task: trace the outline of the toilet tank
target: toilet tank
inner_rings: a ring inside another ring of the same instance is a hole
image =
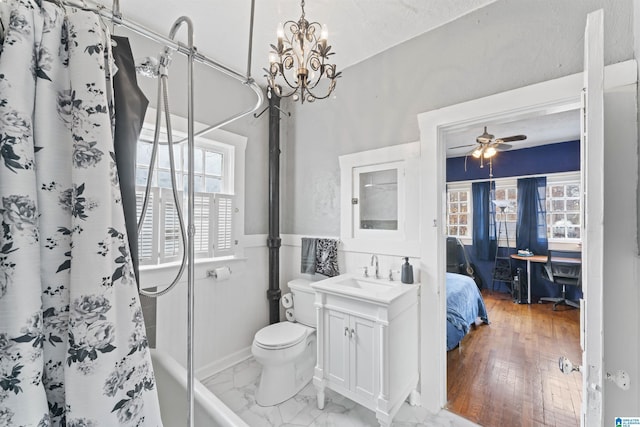
[[[295,279],[287,283],[293,297],[293,305],[295,320],[300,323],[312,327],[316,328],[316,312],[314,304],[315,302],[315,291],[310,287],[311,281],[306,279]]]

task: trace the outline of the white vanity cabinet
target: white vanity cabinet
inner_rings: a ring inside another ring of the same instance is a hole
[[[395,282],[389,291],[370,290],[339,285],[347,281],[333,278],[313,283],[316,297],[318,348],[317,361],[313,381],[318,393],[318,408],[323,409],[325,401],[325,389],[329,388],[374,411],[381,426],[388,426],[404,401],[410,396],[413,404],[417,398],[416,389],[419,377],[418,340],[418,311],[419,285],[403,285]]]
[[[326,330],[325,375],[332,383],[346,390],[350,390],[366,399],[373,400],[376,387],[376,373],[374,368],[375,362],[372,356],[376,347],[376,325],[374,321],[335,310],[327,310],[325,315],[327,328]]]

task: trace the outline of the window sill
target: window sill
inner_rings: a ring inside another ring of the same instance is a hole
[[[178,273],[181,263],[176,261],[157,265],[144,265],[140,266],[140,280],[142,289],[147,289],[157,287],[164,287],[170,284]],[[241,262],[246,262],[248,258],[237,256],[225,256],[227,257],[209,258],[199,258],[195,260],[194,276],[195,280],[207,279],[207,270]],[[187,282],[187,274],[186,268],[179,282]],[[232,275],[234,269],[231,267]]]
[[[582,245],[580,239],[570,240],[552,240],[554,239],[548,241],[548,248],[552,250],[579,251],[580,251]],[[472,238],[468,237],[452,236],[447,237],[458,237],[464,246],[473,246]],[[515,239],[510,242],[510,248],[516,249]],[[502,243],[500,247],[506,247]]]

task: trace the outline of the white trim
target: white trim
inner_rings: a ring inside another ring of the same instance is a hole
[[[320,238],[340,240],[340,237],[330,236],[319,236],[309,235],[287,234],[282,234],[281,237],[283,246],[301,247],[301,240],[303,237],[310,238]]]
[[[577,109],[580,107],[580,94],[583,87],[583,72],[564,77],[419,114],[418,121],[420,130],[421,164],[420,206],[421,220],[420,225],[421,291],[421,393],[424,405],[432,412],[437,412],[446,405],[447,388],[446,373],[446,323],[445,319],[446,307],[445,277],[446,265],[445,246],[446,190],[446,148],[443,143],[445,132],[470,126],[485,124],[489,121],[507,118],[511,120]],[[635,84],[637,80],[638,67],[634,59],[605,67],[605,89]]]
[[[211,377],[220,372],[252,357],[251,348],[250,346],[242,349],[215,361],[209,363],[197,369],[195,373],[196,378],[203,384],[207,382]]]
[[[181,261],[177,261],[158,265],[152,265],[140,266],[140,289],[149,289],[155,287],[163,288],[171,283],[178,271],[180,266]],[[198,280],[207,278],[207,271],[219,267],[227,266],[230,264],[245,263],[249,260],[245,257],[233,256],[212,258],[200,258],[195,259],[195,270],[194,279]],[[186,281],[187,277],[185,272],[179,281]],[[233,274],[234,268],[231,268]]]

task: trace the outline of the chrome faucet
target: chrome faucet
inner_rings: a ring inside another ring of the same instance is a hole
[[[379,266],[378,259],[377,255],[373,254],[371,258],[371,266],[375,266],[375,278],[378,279],[380,278],[379,273]],[[375,264],[374,262],[375,259]]]

